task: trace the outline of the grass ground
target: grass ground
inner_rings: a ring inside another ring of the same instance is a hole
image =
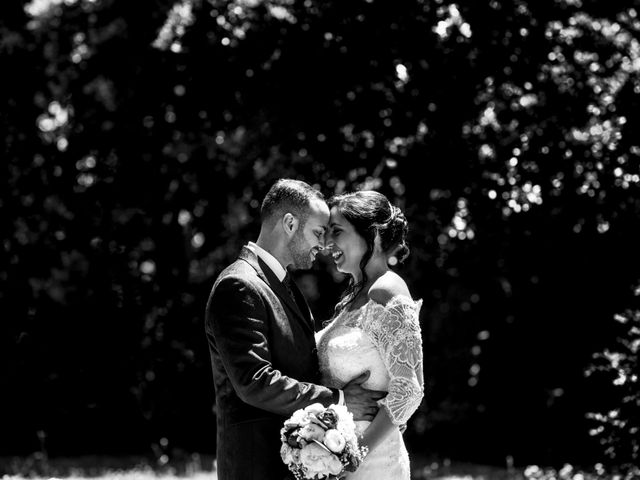
[[[12,458],[0,457],[0,480],[177,480],[216,480],[214,459],[209,456],[192,455],[177,462],[161,465],[148,459],[137,457],[91,457],[46,459],[35,455],[27,458]],[[559,470],[545,468],[529,467],[526,476],[523,468],[506,469],[493,466],[451,462],[440,462],[412,457],[414,469],[411,480],[640,480],[640,470],[635,470],[624,475],[616,474],[606,474],[602,471],[587,473],[566,465]]]
[[[0,458],[0,479],[7,480],[45,479],[92,480],[216,480],[214,459],[210,456],[202,455],[192,455],[179,462],[169,463],[162,465],[141,457],[106,457],[90,456],[75,458],[65,458],[47,459],[37,455],[25,458]],[[446,462],[440,463],[425,460],[416,460],[413,479],[438,480],[523,480],[522,472],[510,471],[489,466]]]

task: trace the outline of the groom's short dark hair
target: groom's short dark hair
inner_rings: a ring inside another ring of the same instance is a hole
[[[263,200],[261,208],[261,219],[263,223],[276,216],[281,216],[288,212],[292,213],[299,218],[303,227],[309,215],[309,206],[312,199],[326,201],[322,193],[303,181],[292,179],[279,179],[270,189]]]

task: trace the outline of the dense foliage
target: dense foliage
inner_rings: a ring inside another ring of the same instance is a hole
[[[616,395],[606,404],[602,404],[599,412],[591,412],[588,416],[594,421],[595,425],[591,433],[599,439],[608,458],[622,467],[640,467],[640,417],[638,413],[640,409],[640,311],[637,304],[614,317],[617,324],[615,341],[601,352],[594,354],[594,362],[586,371],[587,376],[604,378],[614,388]],[[640,297],[640,286],[635,291],[636,297]]]
[[[154,452],[158,456],[214,449],[213,392],[202,325],[205,299],[216,275],[257,232],[259,201],[276,177],[293,176],[315,184],[326,194],[359,188],[377,188],[404,209],[411,223],[411,258],[398,269],[424,304],[422,312],[427,399],[405,433],[411,450],[492,463],[589,463],[601,455],[584,415],[618,398],[616,390],[606,382],[596,388],[582,374],[594,355],[617,337],[609,318],[628,303],[629,287],[638,281],[640,153],[640,14],[633,0],[610,2],[592,0],[391,2],[385,1],[314,2],[310,0],[142,0],[32,0],[0,5],[1,123],[3,130],[0,205],[5,227],[0,273],[0,402],[9,419],[0,432],[0,453]],[[327,318],[343,284],[328,265],[321,264],[300,279],[319,321]]]

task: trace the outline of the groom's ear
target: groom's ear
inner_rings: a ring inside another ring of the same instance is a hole
[[[282,218],[282,225],[285,232],[288,236],[292,236],[297,230],[299,225],[299,221],[294,215],[290,213],[286,213]]]

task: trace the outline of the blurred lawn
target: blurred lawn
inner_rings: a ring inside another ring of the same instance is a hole
[[[28,457],[0,458],[0,479],[5,480],[44,479],[59,479],[78,480],[82,479],[103,480],[109,479],[120,480],[176,480],[180,479],[201,480],[216,480],[214,457],[194,454],[175,461],[164,463],[141,457],[116,457],[90,456],[74,458],[63,458],[47,459],[38,455]],[[414,468],[413,479],[438,480],[523,480],[524,476],[518,471],[510,471],[489,466],[446,462],[438,462],[427,459],[420,459],[412,457]]]
[[[66,477],[41,477],[37,476],[33,477],[29,477],[10,475],[6,475],[1,478],[5,480],[44,479],[50,480],[62,478],[70,480],[82,480],[86,479],[97,480],[146,480],[157,479],[176,480],[180,479],[201,480],[216,480],[216,473],[208,472],[200,472],[187,477],[169,474],[159,474],[151,470],[142,470],[118,471],[106,471],[101,475],[93,477],[81,475],[73,475]]]

